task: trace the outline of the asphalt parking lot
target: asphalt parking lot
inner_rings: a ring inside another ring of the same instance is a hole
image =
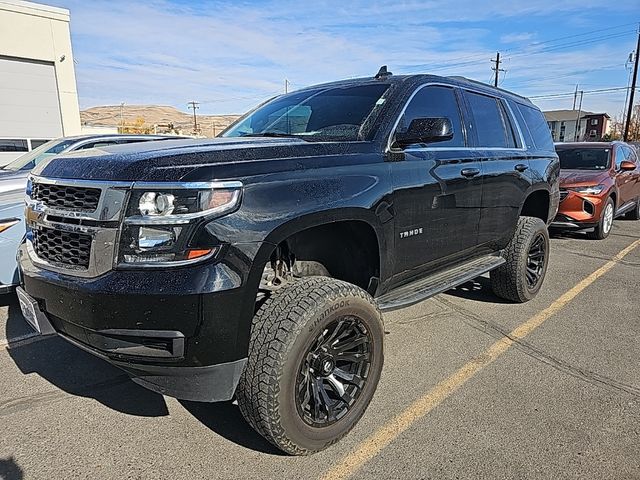
[[[162,397],[132,383],[120,371],[54,337],[31,337],[16,303],[5,298],[0,317],[0,479],[39,478],[218,478],[222,479],[345,478],[640,478],[640,222],[619,220],[607,241],[592,241],[581,235],[554,235],[547,281],[536,299],[524,305],[508,304],[493,296],[484,277],[412,307],[386,315],[386,362],[378,391],[366,415],[348,437],[330,449],[310,457],[281,456],[244,423],[235,404],[198,404]]]

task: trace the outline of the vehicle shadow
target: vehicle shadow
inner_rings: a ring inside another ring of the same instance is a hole
[[[555,239],[573,239],[586,240],[590,240],[585,231],[564,230],[560,229],[549,229],[549,234],[550,238]]]
[[[0,307],[8,307],[8,316],[5,327],[5,338],[10,339],[15,339],[33,334],[33,330],[23,319],[20,309],[17,296],[13,293],[0,295]]]
[[[205,426],[214,432],[230,441],[249,449],[272,455],[283,456],[286,455],[271,444],[256,432],[252,428],[244,419],[237,405],[232,402],[207,403],[184,401],[180,400],[181,405]]]
[[[488,303],[506,304],[513,303],[497,296],[493,293],[489,277],[481,276],[458,286],[444,293],[448,295],[471,300]]]
[[[154,417],[168,415],[168,409],[164,397],[134,383],[126,374],[102,360],[74,346],[57,336],[53,336],[35,341],[25,340],[11,341],[32,331],[23,318],[17,300],[8,299],[9,310],[6,328],[6,336],[9,344],[7,349],[10,356],[23,374],[36,374],[66,393],[94,399],[109,408],[130,415]],[[180,401],[184,408],[199,421],[212,431],[230,441],[249,449],[273,455],[284,455],[281,451],[274,447],[250,427],[243,418],[237,405],[231,402],[207,403]],[[59,395],[36,395],[28,400],[31,404],[55,401],[63,397]],[[4,478],[2,468],[0,463],[0,479]]]
[[[12,359],[23,374],[36,374],[66,393],[94,399],[111,409],[132,415],[154,417],[168,415],[168,409],[163,397],[136,384],[122,371],[70,344],[61,338],[53,336],[35,341],[19,339],[20,332],[30,329],[23,318],[17,302],[9,304],[9,312],[6,325],[7,351]],[[53,395],[34,395],[28,402],[35,403],[55,401],[63,396]]]
[[[25,477],[22,469],[15,461],[13,457],[9,457],[7,458],[0,458],[0,479],[5,480],[21,480]]]

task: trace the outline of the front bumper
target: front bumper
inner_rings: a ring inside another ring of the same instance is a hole
[[[23,243],[18,252],[24,290],[34,299],[55,332],[68,341],[126,371],[139,383],[159,393],[187,400],[208,401],[229,400],[233,394],[246,359],[254,298],[249,301],[246,297],[250,289],[240,287],[245,283],[248,267],[224,262],[199,264],[188,267],[171,269],[116,270],[92,279],[74,277],[42,269],[32,262]]]
[[[555,228],[570,229],[585,229],[592,228],[598,225],[606,199],[609,195],[601,195],[597,196],[593,195],[580,194],[572,191],[568,191],[565,197],[561,200],[557,214],[550,226]]]

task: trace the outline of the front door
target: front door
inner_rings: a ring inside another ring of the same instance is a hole
[[[404,160],[391,164],[394,189],[396,272],[399,280],[415,276],[425,269],[443,264],[476,245],[482,193],[481,164],[467,145],[457,91],[450,86],[426,85],[419,88],[407,106],[398,124],[397,130],[405,129],[414,118],[435,117],[448,117],[452,123],[454,135],[451,140],[430,144],[415,144],[404,149]]]
[[[640,167],[636,167],[636,169],[631,171],[625,171],[620,168],[621,161],[629,161],[638,165],[636,154],[631,147],[625,145],[621,145],[616,148],[615,156],[616,184],[618,191],[618,209],[625,209],[640,196]]]

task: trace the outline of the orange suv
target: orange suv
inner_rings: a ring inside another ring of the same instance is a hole
[[[560,181],[560,203],[558,213],[551,227],[567,229],[591,229],[587,236],[597,239],[605,239],[611,231],[614,218],[625,214],[632,219],[640,219],[640,167],[636,150],[625,142],[608,142],[563,143],[555,145],[561,165]]]

